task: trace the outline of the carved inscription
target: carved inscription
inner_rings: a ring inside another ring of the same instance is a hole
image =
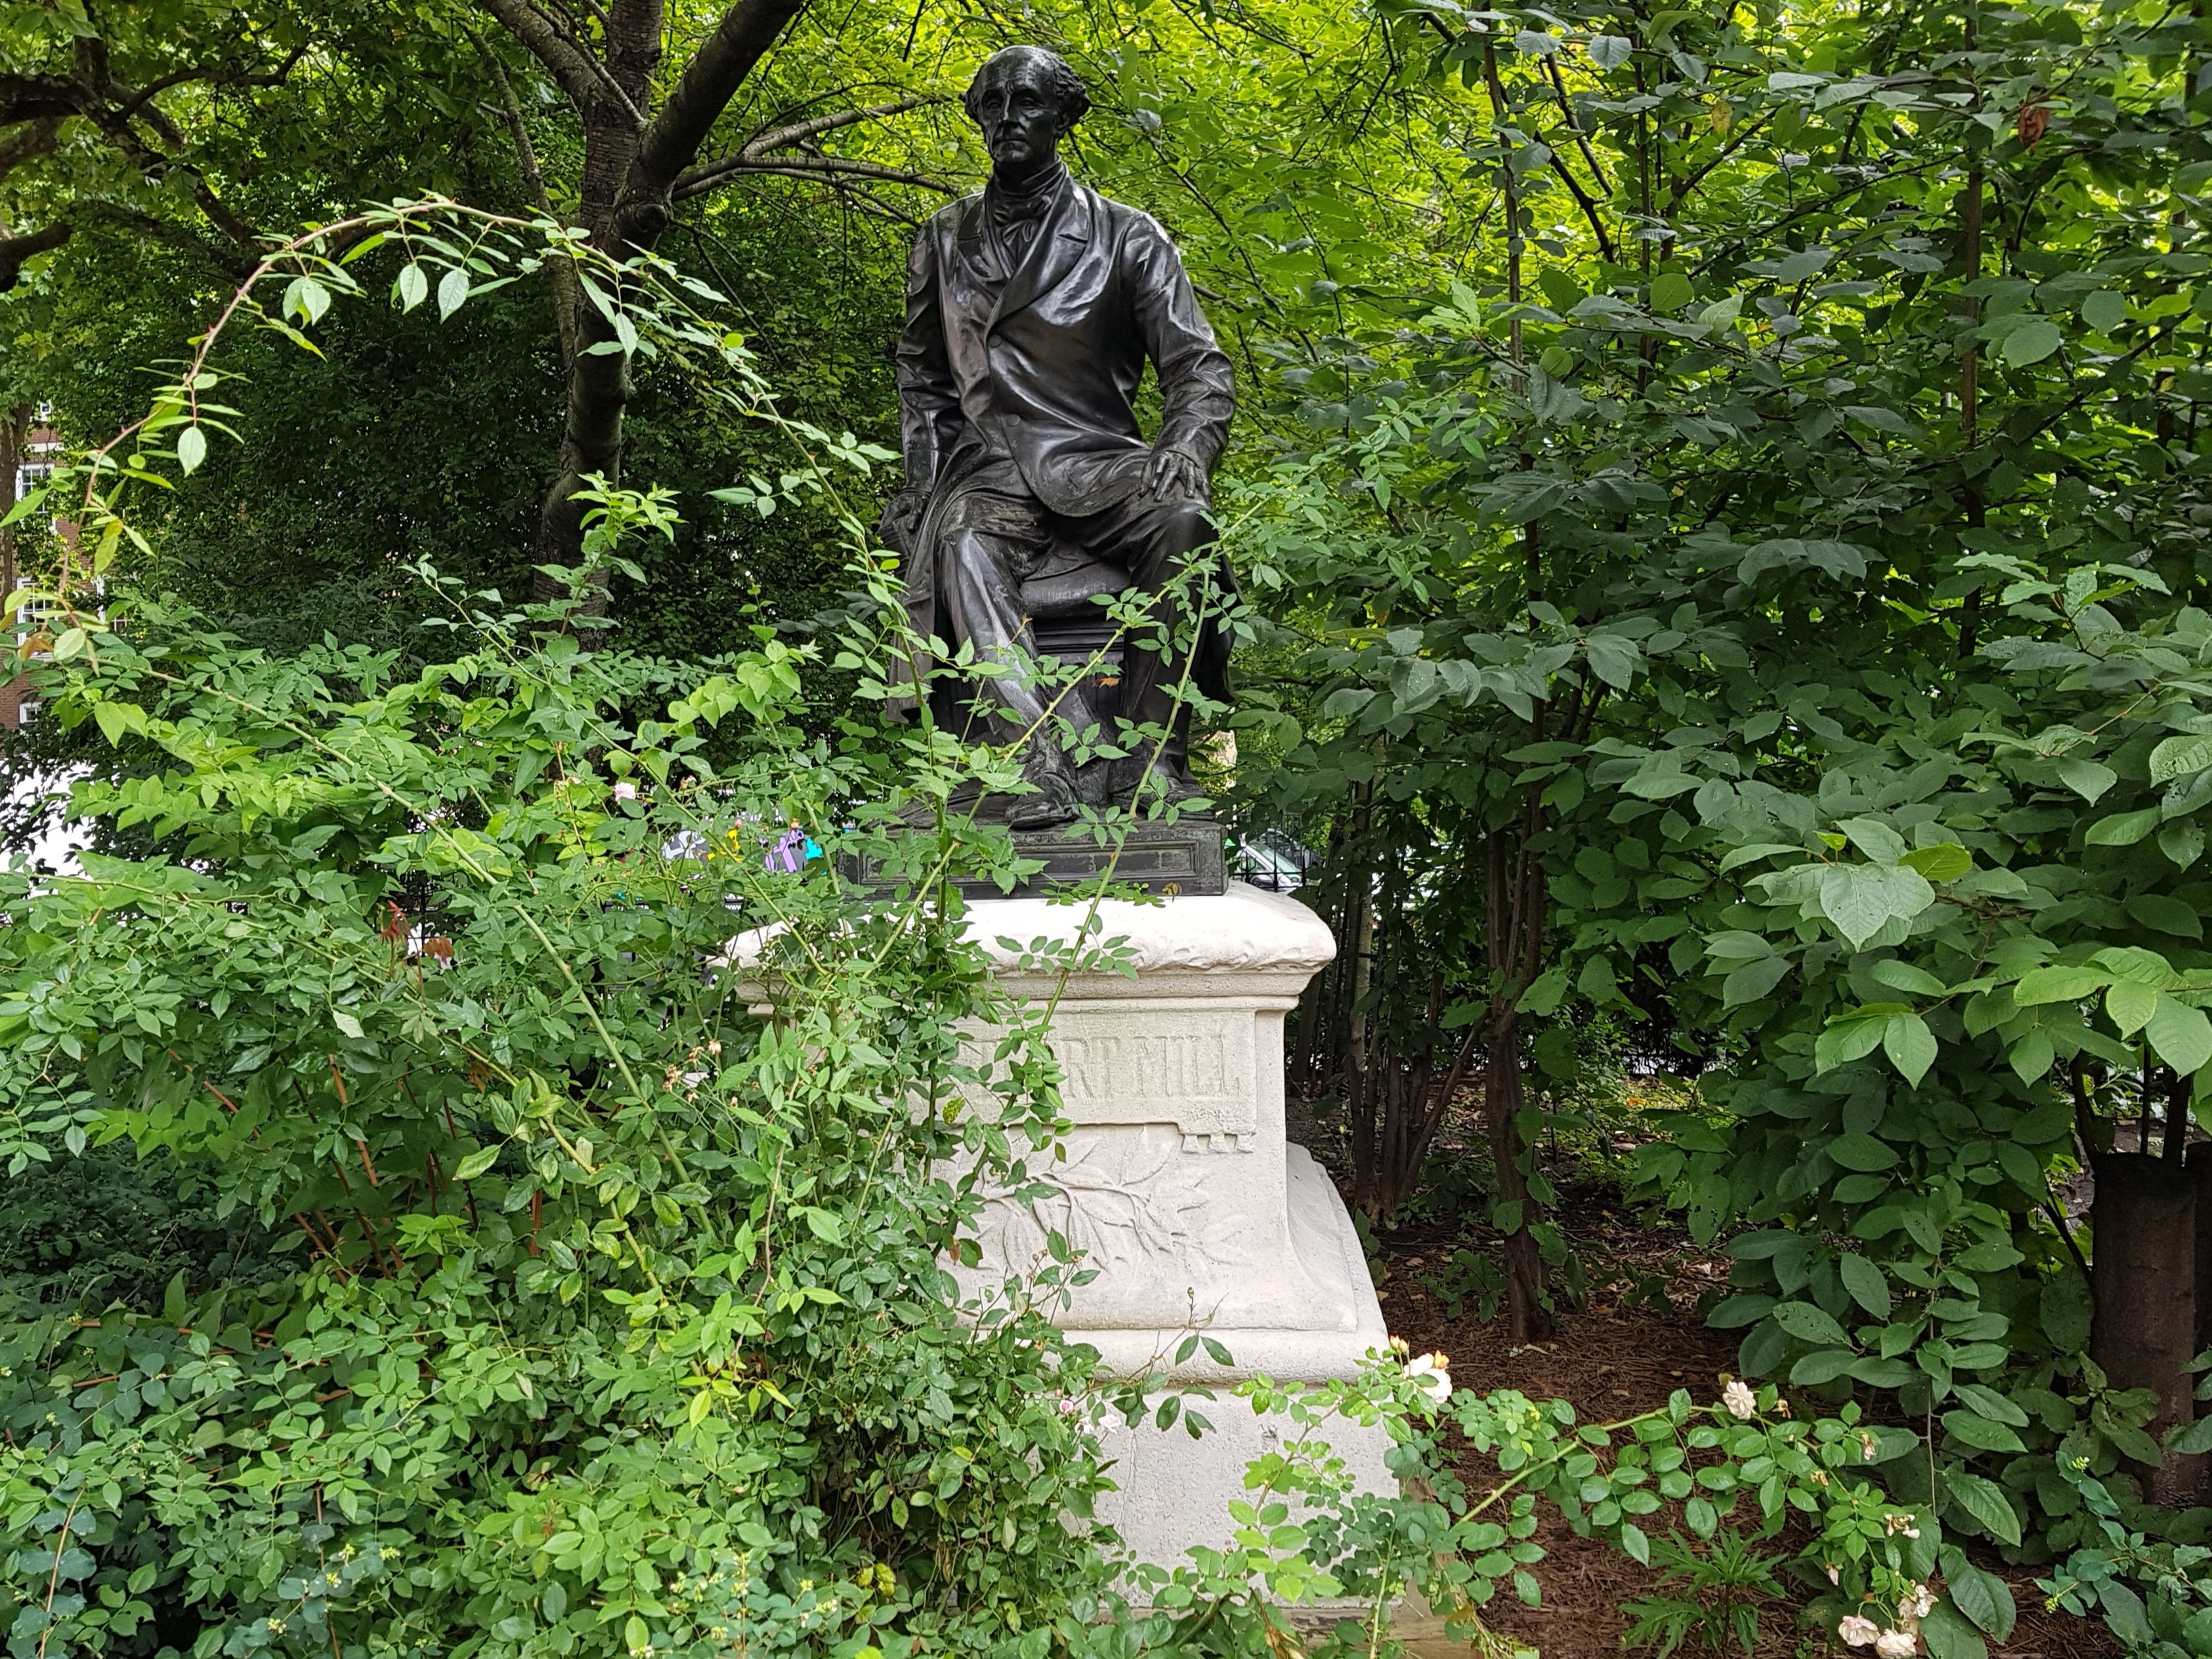
[[[1070,1117],[1081,1125],[1171,1121],[1188,1136],[1250,1136],[1258,1128],[1252,1079],[1254,1035],[1250,1015],[1189,1017],[1164,1022],[1166,1028],[1131,1032],[1122,1019],[1113,1030],[1085,1017],[1085,1011],[1073,1011],[1057,1021],[1050,1041],[1066,1075],[1061,1095]]]
[[[1064,1004],[1055,1014],[1049,1042],[1064,1073],[1061,1097],[1068,1117],[1079,1126],[1172,1122],[1190,1150],[1247,1150],[1260,1129],[1255,1070],[1256,1024],[1248,1010],[1146,1010],[1148,1028],[1134,1030],[1127,1010]],[[969,1064],[989,1064],[989,1049],[970,1043],[964,1056]]]
[[[1229,1095],[1223,1050],[1218,1034],[1210,1041],[1189,1035],[1056,1036],[1053,1045],[1068,1075],[1063,1095],[1070,1103],[1117,1100],[1136,1096],[1170,1100],[1218,1100]]]

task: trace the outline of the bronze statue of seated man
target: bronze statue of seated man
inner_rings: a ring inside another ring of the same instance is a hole
[[[904,555],[905,605],[918,636],[972,646],[975,660],[1008,668],[935,706],[950,714],[963,700],[982,699],[993,741],[1035,732],[1023,761],[1032,789],[1006,813],[1014,828],[1048,828],[1110,798],[1185,799],[1196,791],[1188,769],[1188,715],[1176,690],[1186,680],[1206,698],[1224,702],[1228,638],[1218,599],[1231,590],[1209,514],[1211,471],[1224,445],[1233,408],[1233,379],[1167,234],[1150,216],[1103,198],[1070,176],[1058,145],[1089,107],[1085,85],[1060,57],[1037,47],[1010,47],[985,62],[964,98],[994,161],[988,187],[940,210],[920,231],[910,259],[906,321],[896,354],[907,487],[884,513],[884,535]],[[1118,696],[1042,684],[1030,667],[1069,619],[1104,619],[1096,597],[1135,588],[1153,596],[1146,640],[1131,637],[1120,656]],[[1117,737],[1115,717],[1165,731],[1165,740],[1145,744],[1142,774],[1102,781],[1095,766],[1079,775],[1054,732],[1101,723],[1109,743]],[[1147,361],[1157,376],[1164,413],[1150,444],[1141,434],[1133,403]],[[1199,608],[1161,591],[1186,573],[1210,577],[1216,603]],[[913,696],[932,665],[914,662],[895,671]]]

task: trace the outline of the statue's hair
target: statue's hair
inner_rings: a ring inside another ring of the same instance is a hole
[[[1002,49],[984,61],[963,97],[963,106],[971,118],[980,119],[976,105],[981,88],[994,75],[1023,62],[1041,62],[1048,72],[1049,90],[1063,113],[1066,127],[1073,128],[1087,112],[1091,105],[1086,84],[1061,57],[1044,47],[1019,44]]]

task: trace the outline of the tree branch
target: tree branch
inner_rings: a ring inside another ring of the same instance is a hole
[[[0,126],[46,118],[62,118],[80,112],[84,89],[71,78],[57,76],[0,75]]]
[[[1547,57],[1546,62],[1568,130],[1574,134],[1577,146],[1590,168],[1598,188],[1608,198],[1613,194],[1613,189],[1575,114],[1556,57]]]
[[[1766,125],[1771,116],[1764,114],[1739,130],[1735,137],[1723,144],[1713,156],[1686,177],[1677,180],[1670,189],[1666,216],[1672,217],[1695,187],[1709,174],[1745,143]]]
[[[773,150],[786,148],[820,134],[867,120],[885,118],[923,106],[945,101],[939,94],[917,94],[895,101],[816,117],[757,135],[742,147],[740,154],[751,160]]]
[[[783,28],[805,8],[808,0],[738,0],[694,55],[665,105],[642,133],[625,186],[622,231],[626,239],[648,246],[666,225],[677,179],[693,162],[728,103]]]
[[[204,82],[213,85],[240,87],[280,87],[305,56],[308,48],[303,45],[294,47],[279,67],[272,70],[246,72],[207,65],[195,66],[163,76],[130,96],[113,111],[117,118],[126,120],[135,118],[159,94],[190,82]]]
[[[1608,264],[1615,262],[1615,252],[1612,240],[1601,221],[1597,205],[1566,166],[1557,149],[1547,145],[1551,151],[1550,164],[1576,200],[1594,233],[1601,255]]]
[[[564,36],[604,91],[612,95],[640,131],[647,119],[638,100],[649,98],[649,73],[635,75],[635,92],[625,88],[608,62],[605,62],[570,26]],[[600,16],[612,56],[616,41],[629,40],[644,44],[651,61],[658,61],[659,24],[654,17],[626,17],[618,21]],[[532,10],[545,18],[545,9],[535,0],[529,0]],[[558,29],[562,26],[547,16],[548,24]]]
[[[503,64],[484,40],[471,31],[471,39],[489,63],[501,97],[501,112],[514,140],[524,178],[542,212],[550,219],[558,219],[519,102]],[[556,325],[564,369],[573,368],[578,349],[576,313],[581,300],[574,262],[558,258],[548,261],[548,272],[552,283]]]
[[[3,179],[14,167],[50,154],[55,147],[62,122],[60,118],[49,117],[25,123],[20,128],[0,137],[0,179]]]
[[[579,109],[588,106],[597,95],[600,85],[597,67],[587,56],[567,41],[525,0],[478,0],[478,3],[495,19],[507,33],[538,60]]]
[[[0,237],[0,292],[9,291],[17,286],[23,261],[60,246],[72,236],[74,228],[64,222],[21,236]]]
[[[950,197],[962,194],[959,187],[922,174],[869,162],[829,156],[774,156],[752,161],[742,155],[730,156],[686,174],[672,193],[672,200],[684,201],[704,194],[742,174],[781,174],[797,177],[853,177],[910,185],[932,190]]]

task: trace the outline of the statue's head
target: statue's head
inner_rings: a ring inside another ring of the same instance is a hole
[[[1054,153],[1061,138],[1080,120],[1090,106],[1086,86],[1063,58],[1042,46],[1018,46],[1001,50],[983,63],[963,98],[964,108],[981,130],[994,166],[1018,173],[1044,163]]]

